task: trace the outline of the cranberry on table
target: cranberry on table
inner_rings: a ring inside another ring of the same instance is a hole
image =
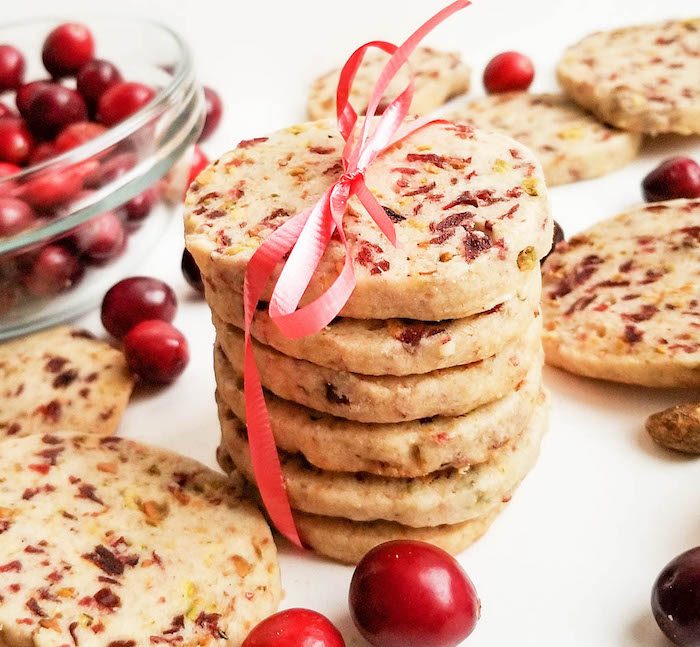
[[[565,240],[565,236],[562,228],[556,220],[555,220],[553,224],[553,238],[552,245],[548,253],[542,258],[541,263],[543,263],[551,254],[559,243]]]
[[[62,152],[66,151],[81,145],[90,140],[104,133],[107,129],[100,124],[87,121],[82,121],[73,123],[64,128],[56,138],[54,144],[57,151]]]
[[[31,104],[36,96],[45,89],[54,85],[50,80],[38,80],[23,85],[16,90],[15,103],[19,112],[23,117],[27,118]]]
[[[158,320],[169,322],[174,318],[177,308],[177,301],[174,291],[165,283],[155,278],[139,276],[125,279],[116,284],[107,292],[102,303],[101,314],[102,322],[106,330],[116,338],[121,338],[140,322],[148,320]]]
[[[91,32],[85,25],[78,23],[64,23],[54,29],[45,40],[42,51],[42,60],[45,68],[54,78],[75,74],[84,65],[94,57],[94,40]]]
[[[146,382],[157,384],[168,384],[174,381],[185,369],[189,360],[189,351],[187,342],[183,335],[168,322],[156,319],[143,321],[132,328],[124,338],[124,351],[128,366],[133,373]]]
[[[651,603],[654,616],[663,633],[674,643],[683,647],[695,647],[700,644],[700,547],[696,547],[678,556],[663,569],[653,587]]]
[[[0,161],[8,162],[12,164],[21,165],[27,162],[31,153],[34,143],[33,137],[22,119],[9,117],[0,118]]]
[[[152,100],[156,94],[154,89],[141,83],[133,82],[120,82],[109,88],[99,99],[97,116],[100,121],[108,126],[114,125],[130,116]]]
[[[21,200],[9,197],[0,197],[0,237],[7,237],[15,235],[27,229],[35,223],[36,217],[31,207]]]
[[[509,51],[500,54],[491,59],[484,70],[483,81],[486,90],[489,94],[516,91],[523,91],[528,89],[534,79],[534,67],[530,58],[518,52]]]
[[[154,185],[125,203],[121,208],[129,224],[134,225],[140,224],[150,213],[153,207],[158,200],[159,196],[158,188]]]
[[[72,240],[86,262],[93,265],[102,265],[112,260],[120,255],[126,247],[127,238],[123,223],[114,212],[107,212],[90,219],[75,229],[71,237]]]
[[[0,91],[9,90],[14,90],[22,84],[25,70],[25,59],[21,52],[16,48],[10,45],[2,44],[0,47]]]
[[[480,614],[480,603],[473,585],[457,561],[445,551],[426,543],[415,541],[391,541],[372,549],[359,563],[352,578],[349,597],[350,608],[354,623],[362,635],[375,647],[455,647],[472,633]]]
[[[265,619],[254,628],[244,641],[242,647],[345,647],[345,643],[338,629],[324,616],[318,613],[307,609],[296,608],[279,612]]]
[[[683,157],[674,157],[664,161],[644,178],[642,185],[644,199],[648,202],[652,202],[683,198],[691,199],[700,197],[700,166],[693,158]]]
[[[30,293],[36,296],[49,296],[57,294],[71,288],[81,280],[84,274],[84,266],[73,252],[59,244],[49,244],[41,250],[35,258],[23,280],[25,286]]]
[[[203,280],[198,266],[189,250],[185,249],[183,252],[181,263],[181,271],[186,281],[192,288],[198,292],[203,293],[204,289]]]
[[[188,187],[196,178],[203,169],[209,164],[209,160],[202,150],[198,145],[195,144],[192,158],[188,180]]]
[[[88,105],[94,108],[105,91],[114,85],[122,81],[121,74],[115,65],[108,61],[100,59],[94,59],[81,67],[76,78],[76,86],[78,91],[84,98]]]
[[[58,84],[53,84],[39,91],[30,103],[27,120],[33,132],[45,139],[51,139],[67,126],[75,122],[82,122],[88,119],[87,107],[81,95],[76,91]]]
[[[205,100],[206,116],[204,125],[198,141],[203,141],[209,137],[217,128],[221,120],[223,109],[223,105],[220,97],[216,91],[209,87],[205,86],[203,88]]]

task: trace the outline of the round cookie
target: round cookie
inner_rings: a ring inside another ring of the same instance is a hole
[[[459,53],[441,51],[428,47],[419,47],[414,51],[409,60],[414,76],[414,93],[409,114],[422,115],[431,112],[452,98],[468,91],[470,83],[470,69],[462,62]],[[357,73],[350,92],[350,100],[352,105],[359,114],[365,114],[373,88],[390,57],[386,52],[374,48],[367,51]],[[337,69],[323,75],[314,81],[310,89],[307,106],[308,115],[311,120],[336,117],[336,94],[341,70]],[[408,70],[404,67],[397,75],[388,87],[377,114],[382,112],[382,106],[387,106],[408,84],[410,77]]]
[[[592,111],[602,120],[623,129],[650,134],[675,133],[686,135],[700,132],[700,18],[628,27],[591,34],[567,49],[557,69],[558,80],[567,93],[582,106]]]
[[[354,196],[343,219],[357,280],[356,289],[339,315],[363,319],[405,318],[436,321],[464,317],[488,310],[513,297],[524,273],[540,271],[538,262],[551,248],[552,224],[542,170],[528,149],[504,135],[472,130],[469,126],[438,123],[423,128],[382,154],[366,172],[366,184],[395,223],[399,247],[393,248]],[[341,152],[344,142],[330,119],[289,128],[259,139],[245,142],[203,171],[189,188],[185,218],[186,242],[212,292],[242,293],[245,270],[254,251],[277,228],[294,215],[315,204],[323,193],[342,175]],[[343,245],[333,238],[303,299],[302,305],[317,297],[335,278],[345,253]],[[269,299],[272,281],[262,299]]]
[[[470,363],[486,358],[502,350],[517,339],[526,331],[534,316],[538,316],[541,291],[541,278],[539,273],[529,273],[525,282],[512,298],[487,312],[464,318],[432,323],[405,319],[365,320],[338,317],[319,333],[298,339],[290,339],[284,336],[270,318],[265,308],[256,313],[251,333],[261,343],[272,347],[285,355],[339,371],[346,371],[368,375],[413,375]],[[208,302],[213,312],[230,326],[243,329],[243,301],[234,295],[211,291],[206,288]]]
[[[459,523],[480,517],[494,510],[502,503],[509,500],[514,491],[536,462],[542,438],[547,427],[547,406],[543,403],[537,409],[528,429],[519,437],[493,454],[488,462],[463,471],[450,469],[417,478],[389,478],[366,474],[352,474],[324,471],[314,468],[298,455],[280,454],[291,506],[303,512],[358,521],[386,520],[417,528]],[[228,418],[221,417],[223,443],[236,467],[248,479],[254,482],[254,477],[244,425],[234,417]]]
[[[441,417],[391,424],[358,423],[320,413],[280,398],[268,392],[265,397],[275,442],[283,451],[302,454],[307,461],[320,469],[343,472],[363,472],[392,477],[418,477],[447,467],[462,468],[487,461],[491,454],[521,434],[532,416],[536,405],[541,402],[541,365],[533,367],[515,392],[462,416],[451,418]],[[214,362],[221,416],[229,417],[231,413],[245,422],[245,407],[241,374],[235,372],[220,349],[216,349]]]
[[[700,387],[700,200],[677,200],[645,205],[602,222],[558,246],[543,266],[544,278],[543,309],[545,324],[543,340],[548,363],[585,376],[653,387]]]
[[[447,118],[458,123],[466,123],[475,127],[503,132],[530,148],[540,159],[548,187],[598,177],[622,167],[637,156],[642,138],[641,134],[622,131],[599,122],[596,118],[563,95],[551,94],[531,94],[524,92],[516,92],[491,95],[475,100],[448,114]]]
[[[7,439],[2,443],[0,493],[0,644],[9,647],[31,645],[62,647],[68,645],[122,647],[153,644],[212,645],[238,647],[253,626],[276,609],[281,596],[276,550],[268,526],[258,511],[235,491],[228,480],[194,461],[169,452],[116,438],[60,434]]]
[[[286,356],[267,346],[252,342],[263,386],[279,397],[339,417],[362,422],[398,422],[421,419],[437,415],[448,416],[462,415],[482,405],[498,399],[513,391],[540,357],[541,318],[537,318],[530,326],[524,337],[492,357],[466,365],[444,369],[414,376],[370,376],[332,370]],[[214,317],[217,334],[217,341],[237,372],[243,372],[243,334],[238,329],[225,327]]]

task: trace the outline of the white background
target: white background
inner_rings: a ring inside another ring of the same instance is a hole
[[[591,381],[548,370],[547,381],[554,397],[551,427],[540,462],[487,536],[460,558],[481,594],[483,618],[467,644],[484,647],[527,646],[604,647],[665,645],[648,610],[650,590],[657,573],[675,554],[700,543],[700,463],[657,450],[645,434],[642,424],[649,413],[691,397],[691,393],[662,393]],[[314,76],[343,61],[357,45],[374,38],[399,41],[443,3],[438,0],[356,0],[353,11],[342,12],[351,2],[303,1],[120,0],[116,2],[33,0],[20,3],[3,0],[3,21],[47,14],[76,19],[96,11],[129,13],[165,21],[185,35],[194,49],[202,80],[218,88],[226,105],[224,125],[204,147],[212,157],[246,139],[304,119],[305,91]],[[461,51],[474,70],[472,96],[481,92],[480,73],[489,57],[505,49],[521,50],[533,57],[537,71],[534,90],[555,89],[553,69],[564,47],[590,31],[666,17],[700,14],[699,0],[478,0],[437,32],[428,42]],[[207,310],[180,278],[181,223],[174,221],[167,236],[139,270],[165,279],[175,286],[182,304],[176,321],[191,342],[192,360],[184,376],[171,388],[135,397],[122,426],[123,434],[167,446],[213,465],[218,433],[211,362],[212,333]],[[639,161],[602,179],[552,189],[551,198],[555,216],[569,235],[640,200],[640,179],[663,157],[676,152],[700,153],[698,138],[650,141]],[[346,599],[351,570],[281,546],[286,606],[305,606],[324,612],[342,629],[349,647],[364,645],[349,622]],[[96,332],[101,330],[97,315],[84,320]]]

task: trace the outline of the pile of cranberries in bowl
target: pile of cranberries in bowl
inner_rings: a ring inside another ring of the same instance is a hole
[[[196,143],[215,131],[221,116],[221,103],[215,91],[198,86],[188,48],[178,35],[163,26],[131,19],[90,21],[86,24],[39,21],[0,29],[0,339],[77,315],[95,305],[109,288],[154,249],[182,198],[190,180],[207,161]]]

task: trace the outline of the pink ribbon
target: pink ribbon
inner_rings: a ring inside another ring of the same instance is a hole
[[[447,18],[470,4],[470,0],[456,0],[426,22],[399,47],[385,41],[373,41],[358,48],[347,61],[341,72],[337,92],[337,114],[339,130],[346,143],[342,155],[344,172],[332,186],[328,188],[315,205],[292,217],[268,237],[254,253],[247,266],[244,284],[245,361],[244,365],[246,420],[251,458],[257,484],[267,513],[279,532],[298,546],[302,546],[293,518],[278,454],[271,428],[251,341],[251,324],[266,284],[279,264],[285,263],[270,299],[269,316],[287,338],[299,338],[319,332],[339,314],[354,290],[356,282],[349,246],[343,227],[343,219],[349,199],[355,195],[392,245],[397,243],[394,225],[365,184],[365,171],[385,149],[436,120],[421,119],[405,123],[414,93],[413,73],[407,86],[386,108],[374,128],[369,128],[388,86],[426,35]],[[362,125],[356,133],[358,115],[349,102],[350,89],[367,49],[376,47],[391,55],[373,90]],[[299,304],[335,232],[345,248],[344,267],[329,288],[312,302],[300,308]]]

